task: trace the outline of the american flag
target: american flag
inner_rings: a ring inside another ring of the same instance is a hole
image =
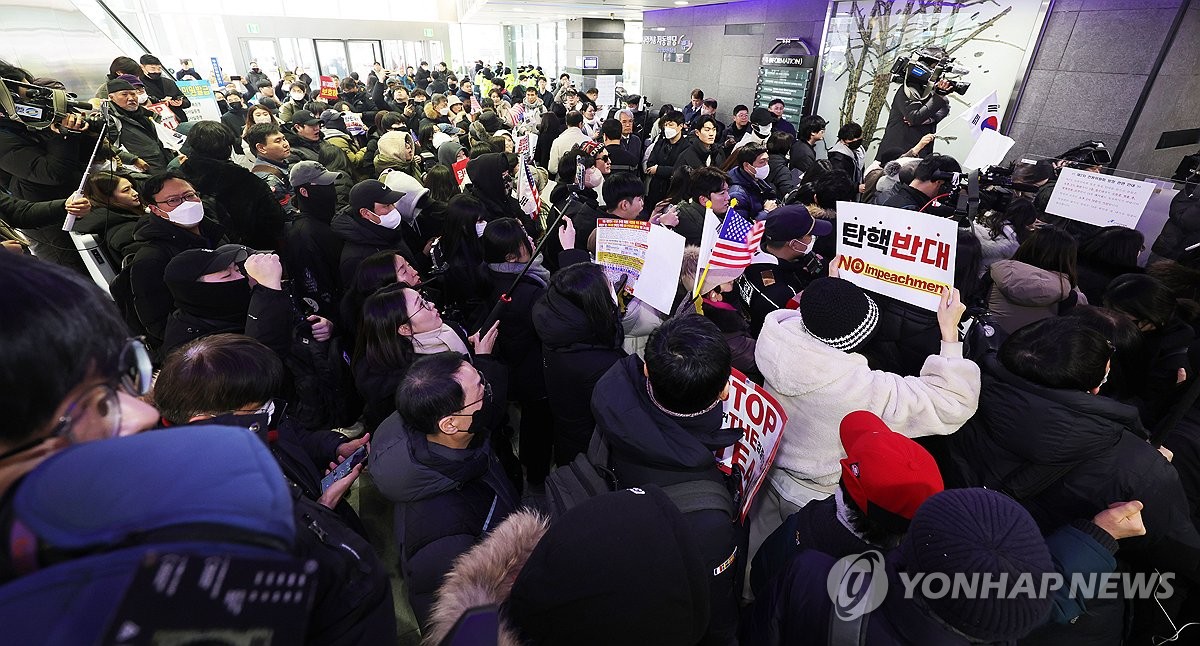
[[[731,209],[721,226],[713,249],[709,266],[740,270],[749,266],[752,257],[759,248],[765,228],[765,221],[757,221],[752,224]]]

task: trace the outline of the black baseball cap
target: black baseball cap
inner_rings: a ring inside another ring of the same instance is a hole
[[[831,222],[823,219],[813,218],[806,207],[802,205],[785,205],[771,212],[766,220],[764,235],[766,239],[773,243],[780,244],[795,239],[800,239],[808,235],[820,237],[830,235],[834,229]]]
[[[205,275],[223,270],[232,264],[245,261],[254,251],[247,247],[237,244],[227,244],[214,249],[192,249],[181,252],[169,261],[165,269],[164,280],[169,283],[193,282]]]
[[[353,214],[357,215],[362,208],[373,209],[375,204],[393,204],[402,198],[406,194],[390,189],[387,185],[377,180],[372,179],[359,182],[350,190],[349,201]]]
[[[308,110],[297,110],[292,115],[288,122],[289,123],[295,125],[318,125],[322,122]]]

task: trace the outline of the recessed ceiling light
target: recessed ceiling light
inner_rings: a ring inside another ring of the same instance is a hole
[[[683,6],[688,5],[688,1],[686,0],[675,0],[674,4],[678,6]]]

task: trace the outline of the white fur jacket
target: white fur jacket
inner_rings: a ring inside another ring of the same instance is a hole
[[[776,472],[781,470],[794,479],[811,480],[825,486],[836,484],[840,477],[840,460],[845,457],[839,434],[840,423],[848,413],[859,410],[873,411],[894,431],[909,437],[951,434],[960,428],[976,411],[980,389],[979,365],[962,357],[962,343],[942,343],[940,354],[927,357],[918,378],[871,370],[864,355],[839,351],[813,338],[801,325],[798,311],[784,309],[769,314],[757,342],[756,362],[766,381],[766,388],[779,400],[788,417],[774,465]]]

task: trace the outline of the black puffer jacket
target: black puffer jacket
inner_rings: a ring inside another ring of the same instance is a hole
[[[356,273],[363,260],[375,253],[386,250],[392,250],[401,255],[411,264],[416,264],[416,257],[404,240],[403,232],[399,229],[390,229],[373,223],[348,210],[335,215],[331,222],[331,230],[345,241],[341,251],[340,267],[341,283],[343,287],[351,284]]]
[[[369,469],[381,493],[396,504],[395,531],[400,554],[400,566],[413,610],[422,627],[426,626],[437,590],[455,559],[518,508],[519,499],[492,449],[486,433],[477,435],[470,449],[457,450],[432,444],[424,437],[407,428],[397,412],[383,421],[375,432]]]
[[[606,338],[600,338],[580,308],[552,288],[533,306],[533,324],[542,343],[545,381],[555,424],[555,459],[560,465],[572,459],[575,454],[586,451],[596,422],[591,409],[592,394],[596,384],[614,363],[627,355],[621,346],[623,335],[619,326]]]
[[[106,207],[94,207],[88,215],[78,220],[74,228],[75,232],[97,235],[106,251],[116,267],[120,267],[123,258],[136,251],[137,247],[133,237],[138,224],[143,215]]]
[[[222,222],[231,241],[259,250],[275,250],[281,247],[283,237],[284,213],[265,182],[246,169],[228,160],[214,159],[193,153],[180,168],[196,190],[209,197],[222,206],[228,218]]]
[[[675,166],[686,166],[693,169],[701,168],[706,166],[719,167],[724,164],[726,157],[723,148],[718,141],[710,146],[705,145],[696,135],[691,135],[681,142],[681,150],[675,162]]]
[[[1121,555],[1128,560],[1175,572],[1181,578],[1200,582],[1200,536],[1190,520],[1189,506],[1175,468],[1143,438],[1145,433],[1135,408],[1104,397],[1086,393],[1041,387],[1009,372],[996,358],[985,359],[978,413],[958,432],[948,438],[953,464],[941,465],[947,486],[984,486],[1006,492],[1024,505],[1046,533],[1080,518],[1089,519],[1115,501],[1139,500],[1145,503],[1143,516],[1147,535],[1123,540]]]
[[[489,222],[499,218],[512,217],[520,220],[535,239],[537,237],[531,227],[533,220],[524,214],[518,201],[509,194],[503,176],[511,168],[504,153],[488,153],[471,160],[467,166],[467,173],[472,183],[464,188],[464,193],[474,197],[482,202],[487,211],[486,218]]]
[[[658,409],[649,398],[641,359],[634,355],[620,360],[601,378],[596,387],[604,396],[593,399],[593,410],[597,423],[596,431],[607,441],[611,451],[611,463],[620,487],[635,487],[646,484],[665,486],[698,480],[707,480],[724,483],[724,477],[714,463],[713,452],[732,445],[742,435],[738,429],[722,429],[720,408],[692,418],[672,417]],[[728,644],[736,642],[738,608],[736,586],[743,568],[740,530],[723,511],[701,510],[684,515],[696,536],[708,573],[718,572],[710,578],[710,624],[702,644]]]
[[[940,332],[936,316],[933,312],[878,294],[872,294],[880,308],[880,318],[876,333],[861,353],[868,357],[871,368],[906,376],[919,376],[926,357],[940,353]]]
[[[221,226],[215,221],[206,216],[199,225],[199,236],[158,216],[146,215],[140,220],[134,232],[134,241],[141,244],[127,268],[133,300],[132,304],[138,319],[155,345],[161,344],[168,317],[173,309],[173,299],[164,282],[165,267],[173,257],[188,249],[214,249],[228,241]],[[206,203],[206,214],[212,212]]]
[[[1200,191],[1189,194],[1182,190],[1171,202],[1168,219],[1152,248],[1153,253],[1164,258],[1177,260],[1183,255],[1186,248],[1200,241]]]

